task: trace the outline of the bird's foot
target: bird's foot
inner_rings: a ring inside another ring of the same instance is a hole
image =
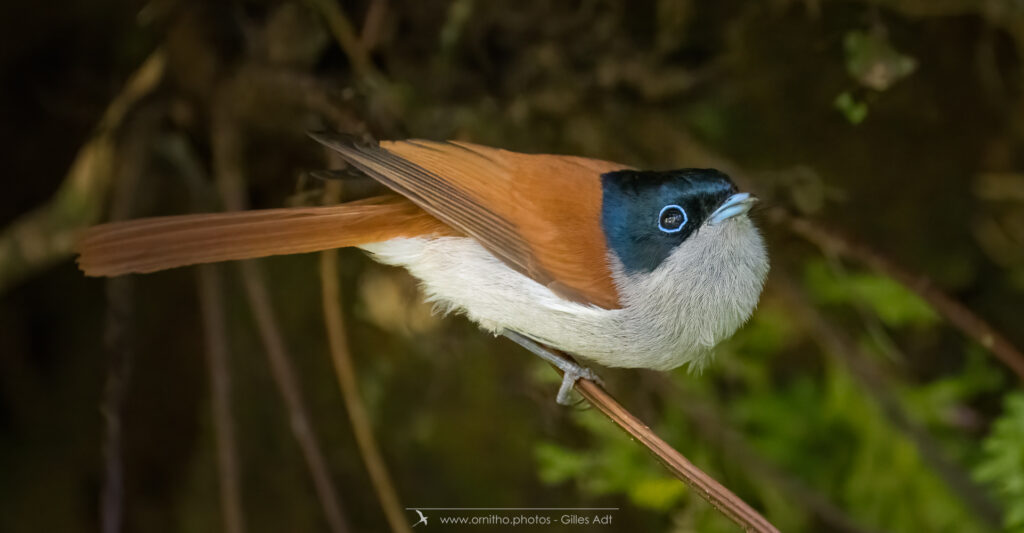
[[[571,405],[570,394],[579,379],[587,379],[599,384],[604,384],[594,371],[575,362],[516,332],[507,330],[502,332],[502,335],[512,340],[521,346],[555,366],[563,372],[563,379],[556,397],[556,402],[561,405]]]
[[[566,406],[571,405],[570,396],[571,392],[574,388],[576,382],[580,379],[587,379],[598,383],[602,383],[599,377],[590,368],[584,367],[567,360],[565,361],[571,365],[569,368],[562,368],[563,372],[563,379],[556,397],[556,402],[561,405]]]

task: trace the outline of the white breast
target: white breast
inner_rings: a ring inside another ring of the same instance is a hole
[[[749,317],[757,303],[769,265],[760,234],[745,215],[718,226],[705,226],[681,245],[654,272],[626,275],[615,257],[609,258],[623,307],[611,310],[569,302],[535,281],[511,269],[470,238],[455,237],[398,239],[362,246],[381,262],[405,267],[422,282],[427,298],[445,312],[461,312],[495,335],[507,328],[601,365],[613,367],[639,367],[666,370],[685,364],[703,366],[711,347],[733,333]]]

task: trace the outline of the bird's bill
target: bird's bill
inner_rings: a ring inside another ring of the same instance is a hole
[[[711,225],[716,225],[730,219],[748,212],[758,200],[757,198],[748,193],[738,193],[731,196],[709,217],[708,222]]]

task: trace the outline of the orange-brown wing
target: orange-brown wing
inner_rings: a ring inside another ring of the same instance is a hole
[[[607,308],[619,307],[618,294],[611,275],[606,243],[601,226],[601,173],[628,168],[616,163],[569,156],[523,154],[461,142],[439,142],[416,140],[383,142],[378,146],[356,144],[343,137],[314,133],[314,138],[337,151],[354,166],[406,197],[443,222],[472,237],[512,267],[567,298]]]

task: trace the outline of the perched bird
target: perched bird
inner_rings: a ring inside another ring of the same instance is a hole
[[[558,399],[563,404],[577,378],[596,378],[592,372],[544,348],[549,346],[604,366],[668,370],[685,364],[703,367],[713,346],[733,333],[750,316],[758,301],[769,266],[762,238],[747,214],[756,198],[740,191],[724,173],[710,169],[644,171],[605,161],[569,156],[522,154],[468,143],[412,140],[362,144],[342,135],[317,133],[310,136],[335,151],[352,166],[393,192],[339,205],[164,217],[106,224],[89,229],[79,243],[79,265],[87,275],[106,276],[153,271],[185,265],[354,246],[367,251],[379,262],[402,266],[421,281],[428,300],[446,310],[463,313],[487,331],[506,335],[566,371]]]

